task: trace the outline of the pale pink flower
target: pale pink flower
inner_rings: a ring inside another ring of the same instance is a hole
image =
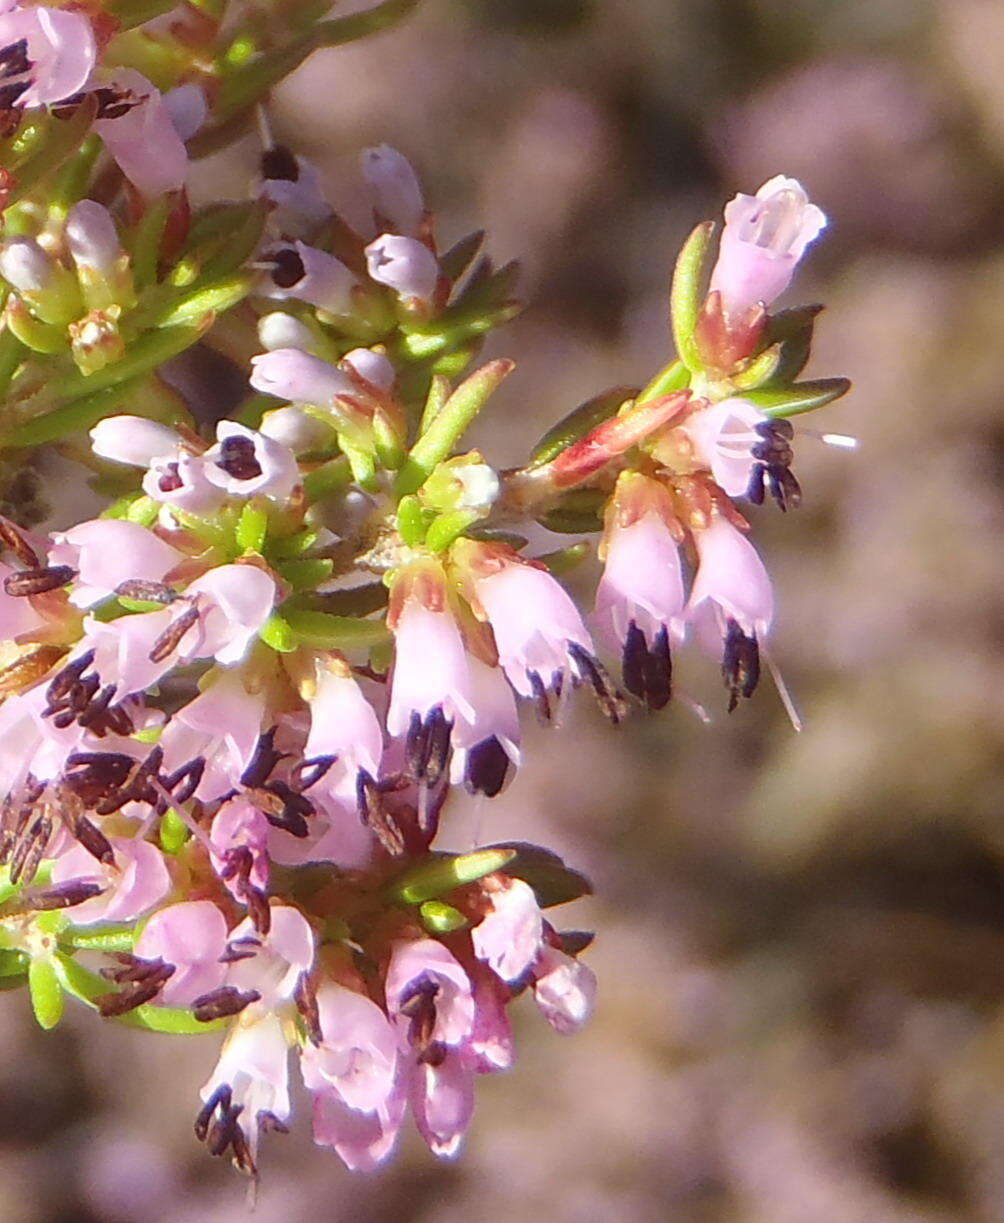
[[[438,710],[446,720],[454,723],[459,719],[474,722],[475,710],[470,698],[470,668],[457,623],[450,610],[434,610],[417,599],[407,599],[395,625],[395,659],[387,724],[389,733],[396,736],[406,734],[416,717],[423,724]]]
[[[710,469],[714,480],[730,498],[746,495],[757,460],[751,449],[765,440],[755,427],[770,419],[749,401],[741,398],[730,398],[692,412],[680,427],[687,435],[692,445],[695,459],[704,467]]]
[[[663,630],[678,640],[683,636],[681,618],[686,600],[679,547],[663,516],[653,509],[626,525],[615,524],[605,538],[606,554],[604,571],[597,588],[595,617],[603,635],[611,646],[624,647],[632,625],[638,626],[650,647]]]
[[[171,626],[173,610],[167,608],[159,611],[127,615],[106,623],[89,616],[84,619],[84,635],[78,648],[69,656],[71,662],[93,651],[93,660],[85,675],[92,671],[100,678],[102,685],[114,685],[117,699],[152,688],[176,664],[177,658],[170,656],[154,662],[150,656],[162,636]]]
[[[475,1009],[471,981],[461,965],[444,945],[433,939],[419,939],[393,943],[385,980],[385,993],[388,1011],[402,1033],[407,1036],[415,1018],[416,1004],[430,1008],[432,1021],[428,1026],[428,1042],[448,1046],[458,1046],[468,1040],[473,1030]]]
[[[543,1015],[557,1032],[568,1035],[578,1031],[591,1016],[595,1003],[597,985],[595,974],[582,962],[548,945],[543,949],[535,966],[533,987],[535,999]]]
[[[352,292],[358,282],[352,272],[336,258],[324,251],[297,241],[268,253],[263,259],[273,266],[265,293],[275,299],[298,299],[309,303],[332,314],[345,315],[352,313]]]
[[[727,315],[739,316],[759,303],[769,307],[787,288],[806,249],[826,225],[826,217],[819,208],[810,203],[802,185],[793,179],[778,176],[761,186],[756,196],[738,195],[725,207],[725,224],[721,238],[719,256],[711,277],[710,290],[720,292]]]
[[[268,934],[263,935],[255,926],[251,918],[246,919],[231,931],[230,942],[256,941],[260,944],[254,955],[234,961],[228,968],[227,983],[244,992],[252,991],[259,996],[252,1004],[255,1015],[278,1007],[293,998],[302,975],[312,969],[315,953],[315,941],[312,928],[298,909],[288,905],[272,904]]]
[[[231,665],[242,660],[252,642],[271,615],[277,595],[275,580],[257,566],[249,564],[231,564],[217,567],[191,583],[185,591],[186,600],[195,599],[199,614],[197,622],[181,640],[178,650],[183,657],[194,658],[214,657],[222,665]]]
[[[497,877],[488,895],[490,910],[470,932],[475,955],[484,962],[504,981],[510,984],[517,982],[537,959],[543,936],[543,917],[533,889],[521,879]]]
[[[210,482],[207,476],[207,465],[203,456],[190,454],[183,446],[173,453],[152,459],[142,481],[143,492],[153,500],[169,507],[199,513],[218,507],[224,499],[223,491]]]
[[[393,232],[414,237],[421,227],[425,210],[421,187],[414,170],[408,160],[400,152],[385,144],[364,149],[360,156],[362,174],[372,194],[374,211],[379,223],[388,225]]]
[[[223,913],[208,899],[174,904],[159,910],[149,918],[134,946],[134,955],[147,961],[160,959],[174,966],[175,971],[163,986],[157,1000],[161,1005],[172,1007],[186,1007],[203,995],[220,987],[225,979],[227,968],[221,961],[227,942],[227,926]]]
[[[416,1125],[421,1135],[434,1154],[441,1158],[453,1158],[458,1155],[474,1112],[474,1079],[476,1072],[473,1055],[466,1049],[449,1048],[440,1061],[421,1062],[413,1068],[411,1080],[411,1103]]]
[[[260,736],[265,703],[261,695],[248,693],[237,674],[225,673],[205,691],[186,704],[171,717],[159,742],[164,754],[163,768],[165,773],[172,773],[194,762],[205,761],[194,795],[205,802],[218,799],[238,788],[241,776],[252,761]]]
[[[209,482],[231,496],[244,497],[263,495],[281,503],[288,501],[300,481],[300,473],[295,457],[287,447],[265,435],[233,421],[223,420],[217,426],[217,444],[205,453],[205,475]]]
[[[335,396],[353,393],[353,387],[349,378],[334,365],[308,352],[295,348],[279,348],[252,357],[250,383],[254,389],[295,403],[328,404]]]
[[[314,352],[318,339],[314,332],[304,323],[293,315],[279,310],[266,313],[258,320],[257,329],[259,340],[266,352],[272,352],[284,349],[298,349],[304,352]]]
[[[351,1171],[373,1172],[390,1157],[394,1149],[407,1106],[406,1078],[402,1076],[389,1097],[384,1112],[363,1112],[350,1108],[335,1091],[315,1091],[313,1095],[313,1134],[316,1145],[333,1148]]]
[[[163,855],[158,847],[142,839],[113,836],[108,838],[114,853],[114,864],[102,863],[81,845],[73,845],[55,860],[52,871],[52,883],[57,886],[72,882],[98,883],[105,891],[71,908],[68,912],[74,924],[84,925],[133,921],[154,909],[170,891],[171,881]]]
[[[383,736],[380,722],[372,706],[351,674],[324,668],[319,670],[314,693],[310,701],[310,729],[304,749],[304,760],[309,761],[333,758],[332,766],[307,790],[320,794],[354,794],[359,773],[364,772],[375,778],[378,774],[383,748]]]
[[[285,829],[270,827],[268,853],[273,862],[287,866],[299,866],[311,863],[329,862],[343,869],[364,869],[371,863],[376,845],[374,834],[360,819],[355,787],[347,788],[341,793],[326,792],[321,783],[308,795],[315,811],[306,837],[297,837]]]
[[[77,571],[78,576],[70,592],[70,600],[76,607],[89,608],[111,596],[123,582],[135,580],[159,582],[184,559],[183,554],[159,538],[154,532],[136,523],[118,519],[95,519],[80,524],[65,532],[52,533],[53,545],[49,553],[49,565],[67,565]]]
[[[96,44],[90,22],[80,13],[40,5],[31,7],[7,7],[0,15],[0,47],[7,48],[4,66],[4,89],[11,94],[16,93],[14,104],[23,107],[44,106],[66,99],[81,90],[88,80],[96,63]],[[25,43],[23,56],[19,57],[13,52],[21,42]],[[15,93],[19,85],[25,86],[21,92]]]
[[[716,653],[728,631],[729,621],[735,622],[747,638],[765,637],[774,617],[773,589],[768,574],[756,550],[744,534],[723,517],[717,516],[708,528],[693,532],[699,558],[699,565],[686,611],[686,620],[694,625],[702,645],[712,653]]]
[[[468,655],[469,689],[473,718],[459,720],[453,730],[452,741],[454,752],[451,764],[451,783],[464,785],[470,793],[481,793],[492,798],[501,791],[521,762],[519,717],[514,694],[502,671],[496,667],[490,667],[472,655]]]
[[[199,1094],[205,1105],[197,1123],[197,1134],[205,1138],[216,1110],[233,1123],[239,1126],[247,1145],[250,1167],[242,1157],[239,1162],[250,1172],[254,1170],[261,1128],[276,1123],[283,1126],[291,1116],[288,1080],[288,1047],[281,1018],[268,1011],[256,1015],[251,1022],[238,1021],[230,1030],[216,1067]]]
[[[441,273],[438,262],[430,249],[422,242],[413,238],[384,233],[366,247],[367,267],[371,279],[390,288],[404,301],[416,300],[427,304],[433,299]]]
[[[383,1011],[366,996],[328,981],[316,992],[321,1040],[318,1045],[306,1044],[300,1057],[303,1080],[314,1097],[314,1142],[334,1148],[350,1169],[373,1170],[391,1154],[403,1117],[406,1100],[398,1078],[398,1037]]]
[[[119,68],[108,85],[135,104],[119,116],[95,120],[94,128],[125,175],[141,193],[148,198],[183,188],[188,171],[188,154],[160,93],[148,79],[133,68]]]
[[[485,575],[475,575],[474,582],[477,597],[483,607],[494,633],[500,664],[511,684],[521,696],[530,697],[541,688],[556,687],[569,672],[578,676],[580,668],[576,660],[577,651],[592,656],[594,651],[590,636],[574,603],[558,581],[545,570],[513,559]]]

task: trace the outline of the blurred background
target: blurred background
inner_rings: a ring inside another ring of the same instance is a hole
[[[485,223],[497,258],[523,258],[526,312],[492,344],[521,363],[476,439],[497,464],[519,460],[527,437],[606,384],[644,382],[668,357],[666,298],[669,263],[690,225],[779,172],[799,177],[832,220],[789,301],[826,301],[810,376],[850,375],[855,391],[811,423],[861,437],[855,454],[800,441],[796,468],[807,496],[797,515],[755,510],[755,534],[776,579],[781,610],[774,648],[807,723],[795,736],[769,683],[729,719],[714,664],[687,658],[681,684],[717,714],[709,730],[681,705],[612,733],[584,699],[558,734],[530,727],[526,767],[503,798],[459,817],[454,837],[527,837],[553,846],[593,876],[598,894],[562,914],[562,924],[600,931],[589,959],[601,980],[594,1022],[574,1040],[554,1035],[526,1001],[518,1008],[521,1057],[509,1076],[481,1080],[476,1121],[460,1162],[441,1167],[410,1137],[391,1169],[358,1179],[310,1143],[304,1108],[292,1137],[268,1142],[258,1223],[475,1223],[539,1218],[561,1223],[993,1223],[1004,1220],[1004,596],[1000,347],[1004,306],[1004,4],[999,0],[430,0],[405,27],[367,43],[315,56],[276,96],[277,133],[320,164],[337,203],[358,209],[357,150],[385,140],[415,160],[447,241]],[[197,1089],[214,1062],[216,1042],[111,1030],[76,1009],[52,1035],[35,1029],[23,996],[0,1001],[0,1223],[221,1223],[249,1218],[240,1177],[206,1158],[190,1134]],[[252,144],[198,167],[195,194],[245,191],[254,157]]]

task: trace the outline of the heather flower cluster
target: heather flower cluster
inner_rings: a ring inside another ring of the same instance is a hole
[[[497,359],[467,373],[487,332],[515,314],[513,267],[495,267],[476,233],[444,248],[412,165],[385,144],[360,155],[369,215],[347,220],[308,160],[273,137],[263,103],[269,85],[315,47],[371,33],[412,7],[395,0],[343,22],[291,17],[288,46],[259,46],[253,14],[238,3],[177,11],[121,1],[101,7],[5,4],[0,11],[5,224],[0,261],[6,293],[0,344],[0,446],[18,456],[57,440],[88,469],[109,504],[101,516],[47,533],[0,519],[0,969],[5,985],[25,984],[42,1027],[58,1024],[67,995],[115,1021],[173,1033],[223,1033],[219,1063],[201,1090],[194,1131],[210,1152],[257,1176],[263,1135],[287,1128],[292,1062],[313,1099],[314,1138],[354,1169],[371,1170],[390,1157],[407,1114],[435,1155],[455,1156],[472,1120],[475,1077],[513,1066],[509,1006],[528,993],[556,1032],[573,1033],[590,1017],[597,983],[581,956],[593,936],[556,926],[553,907],[588,893],[588,881],[540,845],[498,842],[452,854],[436,843],[445,804],[495,798],[519,772],[526,711],[554,724],[578,689],[591,692],[610,721],[672,701],[674,656],[692,643],[719,663],[729,712],[755,693],[765,663],[796,725],[797,715],[769,653],[775,593],[748,529],[747,506],[798,507],[792,418],[845,392],[843,379],[800,382],[818,307],[773,311],[826,219],[795,180],[779,177],[729,203],[715,254],[710,223],[697,227],[679,255],[671,298],[677,355],[643,387],[602,392],[553,426],[520,469],[501,471],[462,438],[514,365]],[[249,391],[235,418],[205,428],[159,376],[163,362],[200,340],[241,358]],[[245,198],[191,211],[185,187],[190,162],[256,121],[263,145]],[[560,579],[595,548],[604,566],[593,597],[581,607]]]

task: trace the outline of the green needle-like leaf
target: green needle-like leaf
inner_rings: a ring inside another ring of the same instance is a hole
[[[674,341],[680,358],[690,371],[699,371],[702,365],[694,334],[704,296],[704,268],[711,240],[715,227],[713,222],[704,222],[694,229],[684,245],[677,260],[671,290],[671,310]]]

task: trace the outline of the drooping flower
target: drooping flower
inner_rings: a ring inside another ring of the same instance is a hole
[[[458,1047],[468,1040],[473,1030],[475,1010],[471,981],[459,962],[444,945],[434,939],[399,940],[393,944],[385,978],[385,990],[388,1012],[408,1046],[419,1059],[428,1058],[434,1046]]]
[[[287,237],[305,238],[310,236],[333,212],[325,197],[320,174],[312,162],[281,145],[277,145],[265,150],[261,157],[258,196],[269,201],[274,207],[273,222],[278,232]]]
[[[487,665],[473,655],[467,657],[473,718],[459,720],[454,729],[452,739],[454,750],[451,766],[451,783],[464,785],[469,793],[480,793],[492,798],[500,792],[520,762],[520,732],[519,717],[513,692],[501,670]]]
[[[536,1002],[545,1018],[557,1032],[567,1035],[578,1031],[591,1015],[595,1004],[596,990],[596,978],[591,969],[579,960],[553,947],[545,946],[533,969],[533,989]]]
[[[693,532],[699,556],[699,565],[685,615],[687,622],[693,625],[703,648],[714,655],[723,650],[723,675],[730,694],[729,710],[734,709],[740,696],[749,697],[756,688],[760,675],[759,643],[767,634],[774,615],[773,589],[769,577],[755,548],[742,533],[723,516],[716,514],[707,528]]]
[[[395,636],[395,659],[387,724],[390,735],[408,737],[407,749],[411,768],[418,779],[434,785],[446,768],[453,728],[460,720],[473,724],[476,716],[470,693],[470,670],[458,624],[448,604],[445,574],[436,563],[419,561],[399,572],[393,584],[390,623]]]
[[[387,144],[362,150],[360,161],[363,176],[372,194],[374,211],[379,224],[386,226],[394,233],[414,237],[419,231],[426,211],[421,188],[413,168],[403,155]]]
[[[719,256],[711,277],[710,290],[720,292],[726,315],[738,317],[759,303],[769,307],[787,288],[806,249],[826,225],[826,217],[818,207],[811,204],[800,182],[778,175],[762,186],[755,196],[738,195],[725,207],[725,225],[722,233]]]
[[[314,1096],[314,1137],[317,1144],[333,1147],[351,1170],[372,1170],[390,1156],[402,1121],[406,1100],[400,1084],[397,1034],[382,1010],[367,996],[330,981],[317,991],[319,1043],[306,1045],[301,1056],[301,1068],[305,1084]]]
[[[510,984],[518,982],[537,959],[543,938],[543,918],[534,890],[524,880],[499,876],[485,881],[489,910],[471,932],[475,955],[484,962],[504,981]]]
[[[428,303],[433,300],[440,277],[439,264],[430,249],[418,239],[384,233],[366,247],[367,267],[372,279],[392,289],[402,301]]]
[[[685,600],[679,545],[683,533],[673,514],[667,491],[659,483],[637,472],[622,472],[609,506],[601,552],[606,564],[596,594],[596,620],[606,641],[621,652],[624,682],[627,689],[653,709],[660,709],[670,700],[672,676],[670,643],[683,637],[682,616]]]
[[[310,729],[303,751],[305,761],[329,762],[329,766],[307,790],[311,792],[339,796],[355,795],[359,773],[378,776],[383,748],[383,733],[376,713],[345,665],[333,659],[330,664],[318,670],[315,690],[310,702]]]
[[[501,667],[518,694],[544,701],[549,690],[560,690],[566,678],[592,677],[594,647],[577,608],[563,587],[543,568],[527,562],[508,548],[463,540],[453,547],[453,561],[469,576],[472,596],[493,630]]]

